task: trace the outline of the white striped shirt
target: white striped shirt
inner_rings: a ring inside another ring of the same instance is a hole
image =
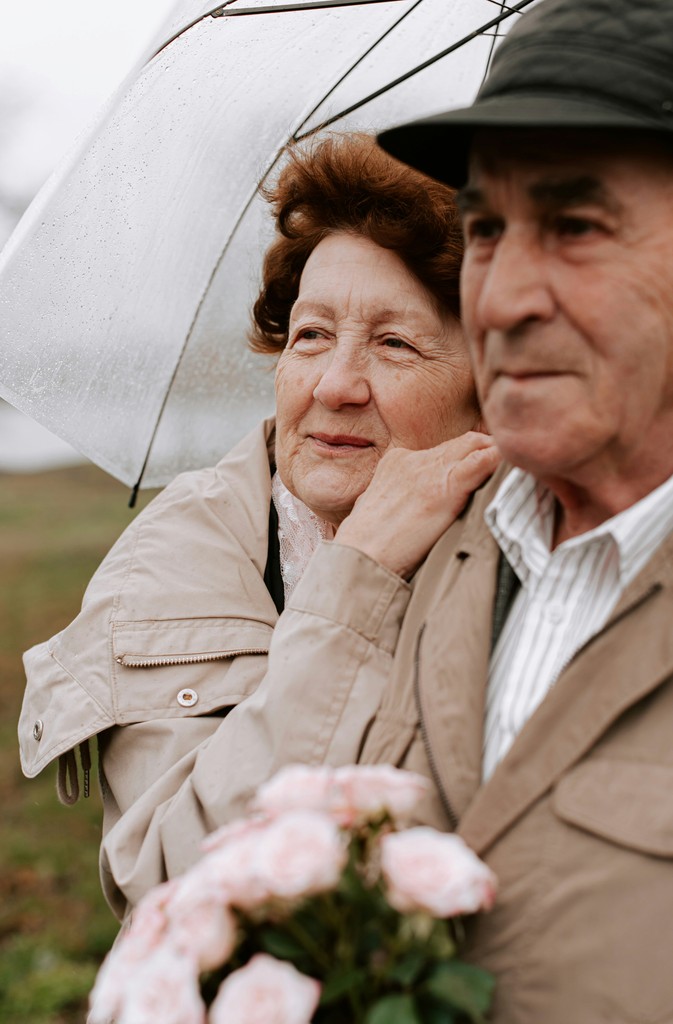
[[[638,502],[592,530],[572,538],[550,551],[554,525],[555,499],[551,493],[541,488],[532,476],[516,468],[506,478],[485,513],[487,525],[522,584],[513,604],[491,657],[484,728],[483,778],[487,779],[564,668],[581,646],[602,629],[629,582],[635,577],[673,528],[673,477]]]

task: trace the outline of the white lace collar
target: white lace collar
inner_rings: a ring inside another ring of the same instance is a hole
[[[332,525],[322,520],[288,490],[276,471],[272,479],[272,497],[278,518],[278,530],[281,574],[283,583],[286,604],[303,574],[313,553],[322,540],[331,540],[335,534]]]

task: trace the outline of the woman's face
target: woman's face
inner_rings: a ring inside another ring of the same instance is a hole
[[[380,457],[391,447],[428,448],[473,428],[479,419],[466,348],[460,324],[448,314],[438,312],[436,301],[396,254],[364,238],[343,232],[327,236],[312,252],[302,274],[298,296],[291,313],[287,346],[280,355],[276,375],[277,424],[276,461],[281,478],[290,491],[323,519],[338,525],[350,512],[358,496],[367,488]]]

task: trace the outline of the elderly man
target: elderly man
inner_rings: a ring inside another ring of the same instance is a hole
[[[472,953],[498,975],[497,1022],[673,1022],[673,979],[667,958],[673,943],[673,444],[673,6],[666,0],[547,0],[523,18],[499,51],[488,81],[473,107],[385,133],[382,142],[392,153],[462,189],[466,249],[461,303],[486,422],[511,470],[500,472],[475,498],[469,513],[440,539],[418,575],[397,651],[393,678],[365,745],[378,758],[394,751],[392,734],[420,719],[423,744],[410,736],[406,763],[427,759],[449,820],[491,865],[502,880],[499,906],[471,930]],[[377,545],[361,543],[354,523],[338,537],[397,569]]]
[[[521,18],[496,55],[490,76],[473,107],[386,133],[382,143],[395,154],[440,178],[462,186],[467,251],[463,280],[463,309],[484,416],[507,463],[476,493],[466,513],[452,523],[478,452],[455,464],[442,447],[426,452],[390,451],[334,542],[319,549],[274,633],[273,651],[286,676],[233,709],[178,787],[164,781],[106,836],[102,866],[123,882],[130,901],[155,877],[147,865],[184,866],[197,854],[187,833],[213,827],[239,810],[253,786],[285,762],[387,762],[423,772],[436,783],[420,817],[437,827],[457,829],[498,874],[501,889],[493,912],[467,923],[468,955],[496,973],[496,1024],[653,1024],[673,1021],[673,658],[673,61],[673,4],[666,0],[545,0]],[[302,631],[319,620],[307,646]]]

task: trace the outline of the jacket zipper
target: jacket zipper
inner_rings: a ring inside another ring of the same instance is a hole
[[[115,659],[118,664],[131,668],[139,668],[194,664],[199,663],[229,659],[239,655],[268,654],[268,648],[252,648],[248,649],[238,649],[227,651],[207,652],[169,656],[151,656],[127,654],[118,655]]]
[[[420,688],[420,647],[425,629],[425,622],[420,630],[416,645],[414,659],[414,694],[417,712],[425,751],[433,779],[437,787],[444,810],[453,830],[457,829],[459,820],[442,781],[430,742],[424,717]]]

